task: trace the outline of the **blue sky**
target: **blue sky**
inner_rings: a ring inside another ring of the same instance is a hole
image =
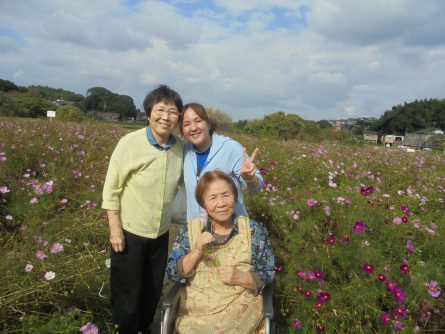
[[[422,98],[445,98],[445,2],[441,0],[361,0],[211,0],[207,1],[181,0],[158,1],[146,0],[66,0],[12,1],[0,0],[0,78],[12,81],[19,85],[42,85],[65,89],[84,94],[90,87],[101,86],[114,92],[131,96],[140,108],[145,94],[160,83],[167,84],[178,91],[186,102],[196,101],[228,113],[234,120],[259,118],[279,110],[313,120],[369,116],[378,117],[394,105]]]

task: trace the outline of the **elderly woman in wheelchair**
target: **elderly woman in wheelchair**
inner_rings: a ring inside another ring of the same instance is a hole
[[[196,189],[196,200],[207,211],[207,217],[193,219],[183,226],[175,241],[167,266],[167,273],[172,280],[186,284],[180,293],[180,299],[176,321],[176,333],[201,333],[205,334],[218,333],[260,333],[265,332],[262,290],[275,279],[274,255],[265,228],[247,217],[235,216],[234,209],[237,198],[237,189],[231,177],[220,171],[206,172],[200,179]]]

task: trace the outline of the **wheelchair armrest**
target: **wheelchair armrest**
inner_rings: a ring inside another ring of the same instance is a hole
[[[185,286],[185,284],[177,282],[174,282],[173,286],[170,288],[162,302],[162,310],[164,310],[175,305],[176,301],[179,296],[178,292],[181,288]]]
[[[263,300],[264,314],[265,318],[273,319],[274,318],[274,314],[273,301],[271,288],[270,286],[266,286],[263,290],[262,292],[263,296]]]

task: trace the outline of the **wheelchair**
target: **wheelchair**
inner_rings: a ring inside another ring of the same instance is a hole
[[[175,334],[175,321],[180,298],[180,290],[186,286],[175,281],[173,285],[167,293],[161,305],[161,334]],[[272,295],[270,286],[266,286],[262,291],[263,299],[265,330],[266,334],[279,334],[279,327],[277,323],[273,321],[274,313]]]

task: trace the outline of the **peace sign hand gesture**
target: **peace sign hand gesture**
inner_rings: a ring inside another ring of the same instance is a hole
[[[260,149],[256,148],[255,149],[250,158],[248,157],[247,152],[245,147],[243,147],[243,161],[241,171],[241,176],[244,180],[249,181],[253,181],[254,177],[255,179],[255,174],[257,170],[255,165],[254,160]]]

